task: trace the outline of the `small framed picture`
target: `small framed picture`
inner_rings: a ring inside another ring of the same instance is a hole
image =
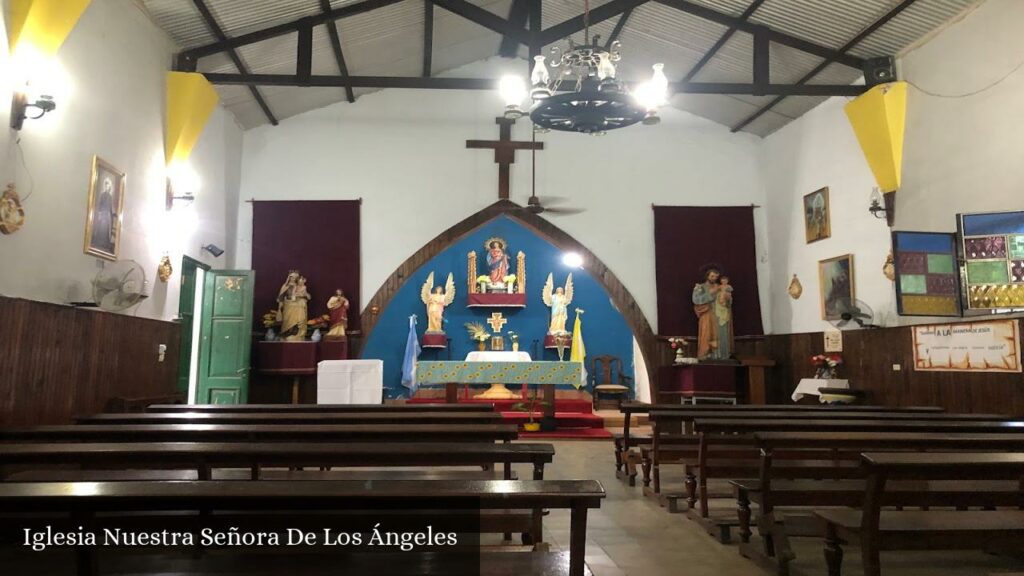
[[[830,217],[829,188],[825,187],[804,196],[803,201],[806,244],[829,238],[831,234]]]
[[[827,320],[837,320],[841,319],[843,307],[855,305],[853,257],[852,253],[825,260],[819,261],[819,276],[822,319]]]
[[[97,156],[94,156],[89,187],[87,217],[84,244],[84,253],[111,261],[118,259],[124,201],[126,174]]]

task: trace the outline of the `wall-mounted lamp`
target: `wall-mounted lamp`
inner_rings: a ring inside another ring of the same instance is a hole
[[[888,192],[883,195],[876,186],[873,190],[870,199],[870,204],[868,211],[877,218],[885,218],[889,227],[892,227],[894,223],[895,210],[894,197],[896,192]]]
[[[208,244],[201,247],[202,250],[208,252],[214,257],[219,257],[224,254],[225,251],[219,247],[213,244]]]
[[[56,104],[52,96],[46,95],[41,95],[33,101],[29,103],[29,98],[25,92],[15,92],[12,98],[12,102],[10,118],[10,125],[13,130],[21,130],[25,119],[39,119],[56,108]],[[30,107],[39,111],[29,116]]]
[[[582,267],[583,263],[583,259],[581,255],[577,253],[573,252],[568,252],[563,255],[562,260],[563,264],[568,267],[573,268],[578,268]]]
[[[194,202],[196,193],[200,187],[200,179],[196,172],[187,161],[172,163],[167,169],[166,205],[168,210],[181,206],[189,206]]]

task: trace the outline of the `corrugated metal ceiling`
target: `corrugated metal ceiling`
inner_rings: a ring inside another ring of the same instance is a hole
[[[684,76],[727,29],[722,26],[653,1],[634,9],[621,35],[623,59],[620,78],[646,78],[652,62],[664,62],[667,75],[673,80]],[[422,61],[424,0],[406,0],[337,21],[343,49],[350,74],[381,76],[418,76]],[[837,49],[896,6],[902,0],[766,0],[750,19],[753,23]],[[899,53],[974,5],[979,0],[919,0],[851,50],[855,56],[868,57]],[[434,8],[433,72],[437,74],[496,55],[501,36],[443,9]],[[229,38],[320,13],[320,0],[204,0]],[[215,40],[191,0],[138,0],[156,23],[183,49],[206,45]],[[773,99],[769,97],[676,95],[672,104],[725,125],[734,126]],[[738,31],[694,80],[749,83],[752,72],[752,36]],[[260,91],[277,118],[285,118],[345,99],[344,89],[261,87]],[[297,34],[291,34],[242,47],[238,53],[253,73],[294,74]],[[774,43],[771,48],[771,76],[773,82],[795,82],[821,63],[821,58]],[[823,97],[790,97],[743,129],[754,134],[767,135],[819,104]],[[247,129],[268,121],[246,87],[218,86],[223,102]],[[338,70],[325,26],[314,28],[313,74],[336,74]],[[543,0],[542,22],[547,27],[583,13],[584,0]],[[811,83],[845,84],[858,80],[860,72],[835,63],[813,79]],[[753,0],[689,0],[731,16],[739,16]],[[235,73],[235,67],[225,54],[202,58],[199,71]],[[471,0],[473,4],[506,18],[513,0]],[[592,27],[592,33],[608,37],[616,21],[616,17]],[[334,8],[364,0],[331,0]],[[592,9],[608,0],[592,0]],[[370,90],[356,89],[357,96]]]

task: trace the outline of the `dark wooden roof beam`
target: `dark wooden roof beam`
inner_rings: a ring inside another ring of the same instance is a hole
[[[432,73],[433,24],[434,10],[434,6],[431,0],[424,0],[425,7],[424,18],[424,34],[422,76],[425,77],[430,77]]]
[[[341,45],[340,37],[336,21],[325,22],[330,39],[331,44],[339,70],[340,76],[348,76],[348,71]],[[324,14],[328,13],[331,9],[330,0],[320,0],[321,9]],[[348,103],[355,103],[354,93],[351,87],[345,87],[346,96]]]
[[[193,0],[194,5],[200,13],[210,31],[221,42],[226,42],[228,38],[217,22],[215,18],[206,5],[202,0]],[[278,121],[270,109],[262,95],[254,84],[249,84],[249,88],[252,95],[270,123],[276,126]],[[229,56],[242,77],[248,77],[250,73],[247,67],[241,59],[236,50],[232,49],[228,49]]]
[[[768,29],[769,41],[787,46],[824,58],[832,58],[834,62],[858,69],[862,68],[863,62],[861,58],[784,33]],[[659,3],[727,27],[734,27],[739,31],[754,34],[759,26],[741,18],[717,11],[702,5],[696,4],[687,0],[655,0]]]
[[[719,39],[701,58],[690,70],[683,78],[683,81],[688,82],[694,79],[699,72],[707,65],[724,45],[730,40],[737,30],[737,26],[731,25]],[[754,0],[744,11],[739,17],[739,21],[747,21],[766,0]]]
[[[426,77],[334,76],[314,75],[309,78],[305,85],[317,87],[399,88],[426,89],[497,90],[499,81],[495,79]],[[837,96],[856,96],[864,92],[865,87],[858,85],[832,85],[808,84],[800,85],[778,84],[756,85],[752,83],[725,83],[697,82],[695,83],[670,83],[670,92],[706,94]],[[299,78],[294,75],[205,73],[206,78],[213,84],[263,86],[299,86]]]
[[[513,0],[509,13],[508,21],[512,27],[519,28],[523,28],[526,26],[530,10],[530,0]],[[515,57],[518,53],[520,43],[514,39],[508,36],[503,36],[500,46],[498,54],[503,57],[510,58]]]
[[[612,0],[604,4],[590,10],[589,23],[591,27],[599,23],[624,13],[628,10],[632,10],[638,6],[647,2],[647,0]],[[540,46],[551,44],[585,29],[585,16],[581,15],[571,18],[542,31],[540,42]]]
[[[521,27],[513,27],[509,21],[494,14],[487,10],[472,4],[465,0],[431,0],[434,4],[514,41],[529,45],[531,44],[531,34]]]
[[[217,42],[183,51],[192,58],[197,59],[269,39],[297,32],[299,28],[307,22],[314,26],[334,21],[398,3],[403,0],[365,0],[358,3],[350,4],[316,15],[285,23],[279,25],[230,38],[220,39]]]
[[[916,0],[905,0],[877,20],[840,48],[839,54],[845,54],[854,47],[916,2]],[[740,131],[754,121],[762,116],[783,101],[787,95],[779,95],[779,96],[736,125],[732,127],[732,132]],[[833,58],[827,58],[799,80],[795,85],[804,85],[837,60]]]
[[[633,7],[624,11],[616,23],[611,33],[604,44],[605,50],[610,50],[613,43],[618,40],[628,20],[632,13]]]

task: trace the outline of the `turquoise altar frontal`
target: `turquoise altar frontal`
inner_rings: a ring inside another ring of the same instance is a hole
[[[424,361],[418,361],[416,371],[416,380],[421,385],[454,383],[463,384],[561,384],[576,385],[581,381],[582,363],[549,361],[511,362]]]

